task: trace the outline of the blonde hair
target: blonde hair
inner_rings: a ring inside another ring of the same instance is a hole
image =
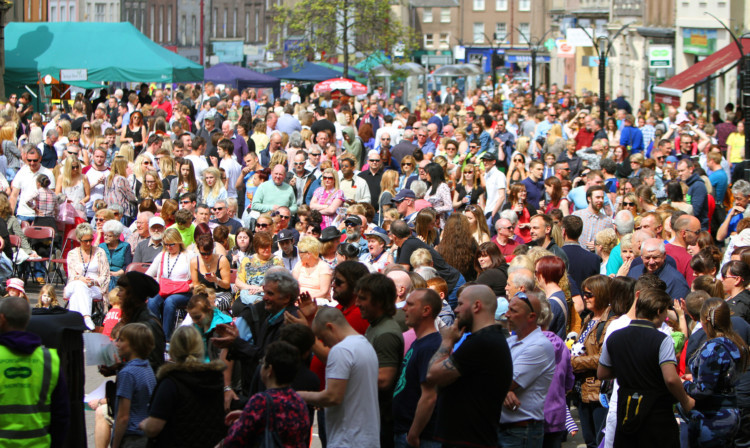
[[[285,150],[279,150],[274,153],[271,157],[269,165],[269,169],[273,169],[277,165],[281,164],[282,165],[287,166],[287,160],[288,156]]]
[[[169,356],[177,363],[189,363],[202,364],[204,360],[204,346],[202,338],[197,329],[192,326],[180,326],[174,332],[171,337],[170,341]]]
[[[320,242],[317,238],[310,236],[303,236],[299,241],[298,246],[298,251],[311,253],[317,256],[320,256],[322,246]]]
[[[328,174],[332,176],[333,176],[334,182],[334,190],[338,190],[339,188],[339,179],[337,171],[336,171],[332,168],[326,168],[323,172],[321,176],[321,184],[323,181],[322,177]]]
[[[54,288],[55,285],[47,284],[40,289],[39,294],[39,298],[35,308],[43,308],[41,297],[46,293],[50,296],[50,302],[49,306],[51,307],[56,306],[60,306],[59,302],[58,302]]]
[[[180,245],[180,252],[185,252],[185,247],[184,242],[180,233],[176,228],[170,227],[165,230],[163,238],[163,243],[170,243],[168,244],[174,243]]]
[[[398,185],[399,181],[399,175],[397,171],[393,170],[386,170],[382,175],[380,184],[381,188],[381,193],[387,191],[395,197],[396,193],[395,189]]]
[[[149,170],[145,172],[144,171],[142,185],[140,191],[141,200],[148,198],[155,200],[161,199],[163,192],[163,185],[159,176],[157,172],[153,170]],[[156,185],[154,191],[147,189],[146,179],[147,175],[153,177]]]
[[[204,199],[211,197],[218,198],[222,188],[225,188],[221,178],[221,174],[220,170],[214,167],[210,167],[203,171],[203,189]],[[214,187],[209,187],[206,181],[206,175],[213,175],[215,180]]]
[[[62,165],[62,187],[66,188],[71,186],[73,182],[72,173],[72,166],[74,162],[80,165],[82,164],[75,155],[68,155]],[[79,169],[79,177],[81,172]]]
[[[132,163],[134,159],[134,150],[132,144],[128,143],[123,143],[120,147],[119,152],[118,150],[117,156],[120,156],[125,158],[128,162]]]
[[[108,292],[108,298],[110,305],[115,306],[120,306],[121,301],[119,296],[119,292],[121,288],[120,286],[115,286],[113,289]]]
[[[615,247],[617,243],[617,239],[616,234],[614,229],[609,228],[600,231],[596,234],[595,239],[595,244],[602,246],[602,252],[609,254],[614,247]]]
[[[432,255],[426,248],[421,248],[416,250],[412,253],[410,257],[409,262],[413,267],[415,269],[419,267],[426,266],[432,266],[433,262]]]
[[[114,178],[118,175],[125,177],[127,174],[127,162],[125,158],[118,156],[116,156],[113,161],[111,167],[111,171],[108,177],[107,184],[108,187],[112,187]]]

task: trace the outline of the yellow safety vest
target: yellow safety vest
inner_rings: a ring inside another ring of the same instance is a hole
[[[21,355],[14,353],[5,346],[0,345],[0,446],[7,448],[16,448],[49,447],[51,442],[50,430],[51,414],[51,395],[58,383],[60,361],[56,350],[40,346],[31,355]]]

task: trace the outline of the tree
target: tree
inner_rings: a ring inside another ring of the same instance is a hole
[[[303,36],[302,40],[287,53],[294,59],[310,58],[317,52],[325,52],[329,54],[342,54],[344,70],[343,77],[348,77],[350,53],[355,52],[370,53],[376,50],[384,50],[388,54],[399,41],[408,49],[413,48],[416,41],[413,31],[402,26],[393,20],[390,2],[381,0],[301,0],[292,6],[280,6],[275,8],[274,20],[275,26],[274,31],[284,37],[293,36]]]

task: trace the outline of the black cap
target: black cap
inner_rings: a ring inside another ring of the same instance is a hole
[[[294,239],[294,232],[290,229],[282,229],[277,235],[277,241],[292,240]]]
[[[346,218],[344,222],[347,223],[351,223],[356,226],[361,225],[362,225],[362,221],[360,217],[356,215],[351,215]]]
[[[335,226],[330,226],[325,228],[321,231],[321,235],[318,239],[322,242],[325,242],[335,240],[341,238],[341,233]]]

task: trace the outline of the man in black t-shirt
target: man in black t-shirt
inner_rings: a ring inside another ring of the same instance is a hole
[[[441,344],[441,337],[435,326],[435,320],[442,308],[442,301],[436,291],[429,289],[417,289],[407,296],[403,309],[407,326],[414,329],[417,338],[412,344],[403,359],[402,368],[393,397],[394,436],[398,442],[414,446],[429,447],[439,443],[434,441],[434,413],[437,388],[426,380],[430,360]]]
[[[498,429],[502,406],[512,381],[512,362],[510,351],[500,326],[495,325],[494,316],[497,305],[497,298],[490,288],[484,285],[472,285],[465,288],[458,298],[455,323],[443,331],[441,345],[430,361],[427,381],[440,388],[436,405],[437,413],[435,439],[443,443],[443,448],[451,448],[461,446],[498,447]]]

